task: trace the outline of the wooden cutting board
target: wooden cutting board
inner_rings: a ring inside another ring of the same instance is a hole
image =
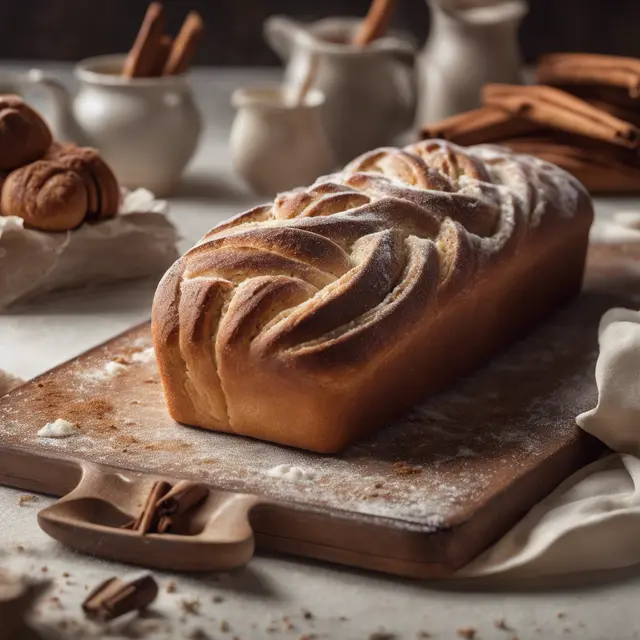
[[[208,569],[245,563],[253,551],[253,532],[259,547],[412,577],[445,577],[464,565],[508,530],[528,510],[572,472],[599,455],[601,446],[576,428],[574,416],[595,404],[596,394],[593,371],[597,355],[597,326],[602,312],[613,306],[640,307],[640,263],[630,249],[599,247],[591,251],[584,293],[544,326],[500,356],[486,368],[408,413],[374,437],[337,456],[321,456],[244,438],[179,426],[167,416],[152,350],[148,325],[140,326],[43,375],[0,400],[0,483],[61,496],[72,492],[65,500],[41,514],[40,525],[60,541],[98,555],[169,568]],[[139,509],[149,489],[149,477],[198,480],[214,488],[195,529],[180,535],[142,537],[116,529]],[[80,434],[66,439],[41,439],[35,434],[44,424],[61,417],[79,425]],[[281,465],[300,468],[296,480],[284,476]]]

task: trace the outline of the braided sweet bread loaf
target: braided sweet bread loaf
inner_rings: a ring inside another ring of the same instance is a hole
[[[589,196],[574,178],[551,164],[496,147],[481,146],[464,149],[442,141],[424,141],[401,150],[384,148],[362,155],[340,173],[318,180],[311,188],[280,194],[273,204],[257,207],[216,227],[171,267],[158,287],[153,306],[153,338],[170,415],[182,423],[259,438],[319,452],[336,452],[485,361],[494,351],[512,341],[580,288],[592,211]]]

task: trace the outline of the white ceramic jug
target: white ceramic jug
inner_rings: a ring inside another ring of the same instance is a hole
[[[379,39],[364,47],[357,47],[349,44],[361,21],[348,18],[332,18],[305,25],[281,16],[271,16],[265,23],[265,36],[270,45],[286,63],[285,82],[289,87],[298,87],[305,81],[310,67],[314,66],[311,87],[318,89],[325,95],[326,103],[323,113],[325,127],[337,161],[344,164],[364,151],[393,142],[394,137],[411,127],[415,113],[416,90],[415,65],[416,49],[410,40],[390,35]]]
[[[452,115],[481,107],[481,91],[484,84],[492,82],[520,83],[521,61],[517,39],[517,27],[529,8],[524,0],[427,0],[431,10],[431,27],[429,36],[420,60],[420,96],[417,121],[418,126],[433,123]]]
[[[130,79],[119,75],[125,56],[111,55],[88,59],[79,63],[75,69],[75,76],[79,82],[79,92],[72,98],[67,89],[59,80],[39,70],[32,70],[25,77],[25,81],[47,88],[54,103],[52,127],[56,138],[96,147],[112,167],[123,185],[131,187],[146,187],[158,195],[167,195],[178,181],[185,167],[195,151],[201,130],[201,119],[185,77],[175,76]]]
[[[238,89],[233,93],[232,102],[237,110],[230,137],[230,148],[236,170],[258,194],[271,197],[279,192],[294,188],[307,186],[334,168],[334,162],[321,120],[321,109],[324,102],[323,93],[310,89],[302,103],[296,101],[292,91],[279,86]]]

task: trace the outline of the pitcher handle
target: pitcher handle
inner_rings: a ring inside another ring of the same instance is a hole
[[[290,57],[294,39],[298,30],[296,23],[285,16],[273,15],[264,20],[263,31],[265,39],[270,46],[282,60],[286,61]]]
[[[56,139],[63,141],[70,141],[82,145],[90,145],[85,135],[76,122],[73,113],[70,94],[66,86],[54,76],[37,68],[28,71],[25,77],[28,84],[44,88],[53,106],[53,115],[49,124]]]

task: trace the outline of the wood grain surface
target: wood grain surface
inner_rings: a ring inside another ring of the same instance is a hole
[[[602,312],[613,306],[640,307],[638,256],[631,250],[603,247],[591,251],[585,291],[546,324],[494,360],[491,365],[408,413],[371,439],[355,445],[339,456],[321,456],[230,435],[207,432],[175,424],[166,412],[152,354],[148,326],[141,326],[38,378],[0,400],[0,482],[62,496],[79,482],[81,460],[101,468],[171,478],[195,479],[215,488],[262,497],[250,516],[258,546],[388,572],[418,577],[444,577],[469,561],[501,535],[530,508],[574,470],[600,454],[600,446],[575,426],[574,415],[594,405],[596,394],[593,372],[597,354],[597,327]],[[36,437],[43,424],[61,417],[78,425],[79,435],[56,441]],[[301,469],[303,479],[293,482],[274,473],[282,464]]]

